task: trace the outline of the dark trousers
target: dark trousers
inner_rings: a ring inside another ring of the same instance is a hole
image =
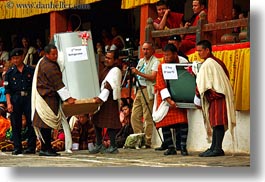
[[[13,106],[13,111],[11,114],[11,120],[12,132],[14,144],[14,149],[17,150],[22,150],[21,136],[22,124],[22,115],[23,113],[26,117],[26,125],[28,129],[27,133],[26,133],[28,141],[28,149],[35,150],[36,148],[36,137],[35,132],[32,125],[31,116],[31,96],[26,96],[12,95],[11,98],[11,102]]]

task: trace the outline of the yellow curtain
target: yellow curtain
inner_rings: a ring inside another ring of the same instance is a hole
[[[140,6],[146,4],[150,4],[158,2],[160,0],[122,0],[121,7],[121,9],[129,9],[134,8],[138,6]]]
[[[226,45],[215,47],[213,47],[213,54],[224,62],[229,72],[230,76],[230,80],[235,96],[235,104],[236,110],[250,110],[250,43],[244,43],[239,46],[239,49],[236,44],[232,46],[234,47],[230,47]],[[188,55],[190,61],[194,61],[196,60],[201,61],[199,57],[197,52]]]
[[[21,18],[27,17],[40,14],[47,13],[53,11],[58,11],[66,9],[89,9],[89,4],[96,2],[101,0],[63,0],[65,1],[57,0],[30,0],[26,1],[18,0],[11,0],[13,1],[3,0],[5,1],[0,1],[0,19]]]

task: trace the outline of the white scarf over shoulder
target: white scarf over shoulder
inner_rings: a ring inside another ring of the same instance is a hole
[[[228,129],[225,125],[225,130],[229,129],[230,132],[232,136],[233,141],[234,139],[234,134],[233,130],[236,125],[235,107],[234,104],[234,95],[229,79],[225,73],[221,65],[211,58],[207,58],[203,64],[201,66],[198,74],[197,75],[196,83],[200,94],[201,100],[202,110],[204,118],[205,127],[207,132],[208,137],[210,137],[212,133],[211,126],[210,127],[208,108],[209,110],[209,104],[205,96],[204,95],[207,90],[210,89],[222,94],[225,95],[226,106],[227,110],[228,124]]]
[[[121,81],[122,77],[121,70],[117,67],[113,67],[108,73],[104,80],[102,81],[101,86],[101,92],[99,96],[99,98],[105,102],[107,99],[109,95],[109,91],[103,87],[107,81],[111,86],[113,91],[113,99],[115,100],[120,99],[121,95]]]
[[[32,119],[33,121],[34,113],[37,112],[40,117],[45,124],[54,129],[59,129],[62,124],[65,136],[65,147],[66,151],[70,150],[72,146],[72,139],[70,130],[69,125],[63,112],[60,104],[58,113],[56,116],[54,113],[47,103],[46,102],[40,95],[37,90],[37,78],[39,66],[40,62],[44,60],[42,59],[41,59],[36,66],[33,78],[32,87],[32,96],[31,100],[32,106],[31,111],[32,109]],[[39,128],[38,127],[34,127],[35,132],[38,138],[43,140],[44,143],[44,141]]]

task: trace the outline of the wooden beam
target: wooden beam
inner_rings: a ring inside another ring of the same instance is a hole
[[[163,30],[158,30],[152,31],[152,36],[153,38],[158,37],[162,37],[174,35],[178,35],[192,33],[196,33],[197,27],[198,26],[191,26],[188,28],[178,28]]]
[[[244,19],[231,20],[227,21],[212,23],[205,24],[204,22],[202,25],[194,26],[192,26],[188,28],[178,28],[163,30],[158,30],[152,31],[152,38],[163,37],[174,35],[179,35],[183,34],[196,33],[198,36],[198,34],[203,35],[207,32],[213,32],[211,31],[230,29],[236,27],[240,27],[249,26],[249,20],[248,18],[244,18]],[[203,38],[204,37],[200,37],[199,39]]]
[[[235,27],[248,26],[248,18],[244,18],[244,19],[231,20],[227,21],[212,23],[207,24],[203,25],[202,30],[206,32],[209,31],[220,30],[233,28]]]
[[[50,38],[52,39],[54,34],[57,33],[62,32],[66,32],[67,30],[67,20],[66,15],[64,11],[57,11],[53,12],[50,12]]]
[[[153,20],[157,15],[156,16],[156,11],[155,7],[150,4],[145,4],[147,5],[143,5],[141,6],[140,21],[140,48],[145,41],[145,36],[146,38],[145,32],[145,28],[147,24],[147,20],[150,16]],[[140,52],[140,57],[144,56],[143,55],[142,51],[141,51]],[[140,49],[141,50],[141,47]]]

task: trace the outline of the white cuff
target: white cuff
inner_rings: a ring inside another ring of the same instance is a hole
[[[198,106],[201,106],[201,99],[195,95],[194,98],[194,104]]]
[[[63,101],[64,101],[71,97],[70,93],[66,87],[64,87],[59,90],[57,92],[61,98],[62,100]]]
[[[104,102],[107,101],[108,97],[110,93],[111,92],[107,89],[103,89],[99,95],[98,97]]]
[[[165,88],[160,91],[160,93],[163,101],[165,98],[171,97],[171,96],[167,88]]]

